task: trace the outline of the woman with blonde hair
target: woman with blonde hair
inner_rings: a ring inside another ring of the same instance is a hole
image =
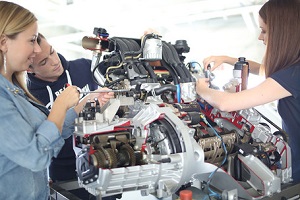
[[[79,93],[76,86],[67,87],[56,99],[50,112],[46,107],[40,104],[28,91],[25,80],[25,73],[33,62],[33,58],[42,50],[37,42],[38,30],[37,18],[28,10],[12,2],[0,1],[0,106],[0,118],[1,122],[0,137],[0,199],[10,200],[11,199],[45,200],[49,198],[49,190],[47,170],[52,158],[56,156],[64,144],[64,139],[70,137],[74,131],[74,121],[86,101],[79,102]]]

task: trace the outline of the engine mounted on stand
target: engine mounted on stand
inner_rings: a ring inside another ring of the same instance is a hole
[[[74,149],[77,156],[76,165],[79,185],[94,195],[103,197],[138,190],[144,195],[151,194],[159,198],[168,197],[187,185],[191,185],[200,189],[206,187],[209,194],[221,198],[227,195],[227,199],[241,198],[246,199],[261,199],[281,192],[282,185],[291,181],[291,152],[287,142],[272,133],[270,127],[263,123],[260,115],[254,108],[232,112],[223,112],[211,106],[196,94],[195,83],[198,77],[208,76],[211,71],[192,71],[189,63],[185,64],[183,53],[190,52],[185,40],[178,41],[175,45],[164,41],[156,34],[147,34],[141,39],[118,37],[109,37],[108,33],[102,29],[95,28],[95,37],[83,38],[83,47],[94,51],[91,69],[95,76],[95,80],[100,86],[119,91],[111,101],[101,108],[96,99],[88,102],[75,123],[75,134]],[[234,80],[225,87],[243,88],[243,78],[234,70]],[[243,71],[246,67],[233,69],[242,71],[243,77],[247,72]],[[102,52],[106,53],[101,61]],[[229,191],[225,195],[221,191]],[[248,63],[244,62],[241,66]]]

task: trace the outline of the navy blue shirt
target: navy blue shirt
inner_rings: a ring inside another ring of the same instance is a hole
[[[53,82],[44,81],[35,77],[35,76],[29,73],[27,82],[29,91],[49,109],[51,109],[53,103],[56,98],[64,89],[66,83],[77,86],[80,90],[85,91],[92,91],[98,88],[98,86],[93,80],[91,70],[91,60],[82,58],[77,60],[67,61],[62,55],[58,54],[62,64],[64,71],[57,81]],[[52,160],[49,170],[50,176],[54,181],[59,180],[69,180],[77,177],[75,172],[76,166],[76,159],[75,154],[73,150],[73,137],[69,137],[69,138],[65,140],[65,144],[61,150],[58,156]]]
[[[291,148],[292,158],[292,177],[294,180],[294,182],[300,182],[300,62],[288,68],[281,70],[271,75],[271,78],[277,82],[288,91],[292,94],[292,96],[281,99],[278,102],[278,111],[282,119],[282,127],[287,133],[289,138],[288,142]]]

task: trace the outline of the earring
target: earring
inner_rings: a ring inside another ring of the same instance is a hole
[[[4,52],[3,56],[3,60],[4,64],[3,63],[4,69],[4,70],[5,75],[7,71],[6,67],[7,69],[6,64],[6,54]]]

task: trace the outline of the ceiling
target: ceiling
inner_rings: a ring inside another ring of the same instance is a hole
[[[117,36],[139,38],[147,28],[151,28],[156,30],[162,35],[162,39],[168,42],[175,43],[175,41],[183,39],[187,41],[191,49],[187,57],[200,62],[207,56],[214,54],[226,54],[237,57],[241,56],[259,61],[261,60],[264,47],[257,39],[258,34],[257,17],[258,10],[265,0],[154,0],[150,1],[146,0],[113,0],[107,1],[95,0],[11,0],[33,11],[39,19],[39,31],[45,35],[56,50],[64,55],[69,59],[81,57],[91,58],[92,52],[82,48],[81,43],[81,39],[85,36],[93,36],[93,31],[94,27],[98,27],[105,28],[111,36]]]

